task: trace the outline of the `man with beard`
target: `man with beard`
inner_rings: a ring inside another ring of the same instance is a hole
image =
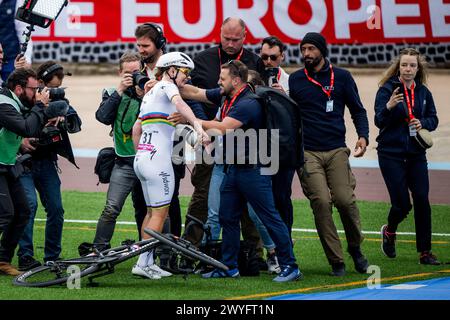
[[[18,179],[21,173],[21,165],[16,163],[16,156],[21,145],[22,137],[38,137],[44,125],[48,121],[46,106],[49,101],[49,94],[46,88],[41,92],[37,92],[38,83],[36,74],[32,69],[16,69],[8,78],[7,87],[0,90],[0,147],[1,151],[0,156],[0,232],[1,236],[0,249],[0,274],[16,276],[21,273],[10,264],[16,247],[28,222],[30,211],[27,202],[27,198],[21,184]],[[31,109],[26,119],[21,112],[25,109]]]
[[[142,60],[141,63],[141,72],[147,75],[151,80],[155,80],[154,72],[156,72],[155,67],[156,63],[160,56],[164,53],[164,49],[166,44],[166,39],[160,26],[152,23],[145,23],[138,26],[135,31],[135,35],[137,48]]]
[[[363,240],[361,232],[360,217],[354,193],[356,182],[349,163],[350,150],[345,143],[345,126],[344,117],[345,105],[349,110],[359,138],[356,144],[354,152],[355,157],[363,156],[369,143],[368,136],[368,123],[367,114],[361,102],[355,82],[351,74],[345,70],[334,66],[326,59],[328,52],[325,38],[321,34],[312,32],[306,34],[301,43],[300,47],[305,67],[292,74],[289,79],[290,97],[299,104],[303,125],[305,166],[298,172],[305,196],[310,200],[310,204],[314,215],[316,227],[324,250],[332,269],[332,276],[345,276],[345,268],[343,252],[337,231],[332,216],[332,204],[336,207],[339,212],[344,228],[348,244],[348,251],[353,259],[356,270],[361,273],[366,273],[368,262],[361,252],[360,246]]]
[[[234,278],[239,277],[238,262],[238,256],[240,248],[240,219],[248,202],[254,209],[256,214],[262,222],[276,246],[278,259],[281,269],[278,275],[272,280],[276,282],[284,282],[300,280],[302,276],[297,264],[288,230],[275,206],[272,191],[271,176],[262,174],[262,167],[259,161],[259,129],[264,129],[264,121],[263,108],[247,84],[248,76],[248,69],[241,61],[233,60],[222,65],[219,81],[220,88],[206,90],[187,85],[183,88],[182,95],[194,100],[221,105],[219,121],[200,121],[204,130],[208,130],[208,134],[223,136],[223,144],[217,144],[216,148],[222,149],[224,164],[222,168],[224,174],[223,181],[220,186],[220,194],[219,221],[222,226],[222,261],[230,270],[224,271],[217,269],[202,274],[202,278]]]

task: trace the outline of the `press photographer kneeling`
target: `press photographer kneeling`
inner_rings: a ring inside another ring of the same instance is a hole
[[[36,189],[47,214],[45,233],[44,255],[40,254],[44,261],[54,261],[60,257],[62,233],[64,218],[64,212],[61,195],[61,181],[58,174],[58,154],[66,158],[76,166],[76,165],[68,133],[80,132],[81,121],[76,112],[70,105],[65,96],[64,88],[61,88],[65,74],[62,66],[52,61],[48,61],[40,66],[37,71],[38,82],[41,87],[48,87],[50,102],[68,110],[66,115],[48,122],[41,132],[39,138],[24,138],[20,150],[22,154],[31,154],[31,159],[24,164],[25,171],[19,179],[25,191],[31,212],[29,221],[19,242],[18,258],[19,271],[25,271],[40,265],[41,263],[35,259],[35,255],[33,243],[33,234],[34,220],[38,205]]]
[[[31,69],[24,68],[15,70],[8,78],[6,88],[0,89],[0,150],[0,206],[0,233],[1,237],[0,248],[0,274],[15,275],[21,274],[11,263],[14,251],[29,219],[30,212],[25,192],[19,179],[22,169],[20,161],[16,161],[18,152],[22,141],[22,137],[38,137],[48,120],[65,114],[58,105],[49,105],[49,96],[48,89],[44,88],[41,92],[37,92],[38,84],[36,73]],[[27,109],[28,116],[23,115]]]

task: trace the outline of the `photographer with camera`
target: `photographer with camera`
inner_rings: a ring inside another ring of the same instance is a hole
[[[41,92],[37,91],[38,87],[37,74],[31,69],[24,68],[15,70],[8,78],[6,88],[0,89],[0,147],[2,151],[0,155],[0,233],[1,237],[0,246],[0,274],[16,276],[21,273],[10,264],[16,247],[27,223],[30,215],[26,194],[18,178],[23,170],[21,163],[25,156],[17,158],[18,153],[23,137],[38,137],[48,120],[64,114],[66,110],[54,105],[49,106],[49,94],[46,87]],[[23,115],[26,110],[29,116]]]
[[[69,105],[69,101],[65,97],[65,91],[61,87],[65,75],[63,67],[52,60],[40,65],[37,71],[39,86],[49,88],[50,103],[59,105],[63,108],[68,108],[67,114],[48,122],[41,132],[38,138],[27,138],[23,139],[20,150],[24,154],[31,154],[31,159],[25,165],[26,171],[19,177],[26,194],[31,213],[29,221],[19,242],[18,258],[19,271],[25,271],[41,265],[34,257],[33,240],[33,233],[34,221],[38,205],[36,189],[47,214],[45,231],[44,262],[58,259],[61,252],[61,242],[64,217],[64,211],[61,196],[61,183],[58,173],[58,154],[66,158],[76,166],[68,134],[80,131],[81,122],[75,110]]]

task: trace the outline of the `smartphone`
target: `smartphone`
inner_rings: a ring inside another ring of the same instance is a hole
[[[268,85],[270,86],[273,84],[278,82],[277,80],[279,69],[280,68],[273,67],[271,68],[267,68],[266,70],[266,74],[268,81]]]
[[[402,83],[399,81],[395,81],[393,84],[393,91],[395,91],[398,87],[399,89],[397,93],[400,94],[404,94],[404,88],[403,83]]]

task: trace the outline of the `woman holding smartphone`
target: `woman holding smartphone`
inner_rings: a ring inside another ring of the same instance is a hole
[[[375,124],[380,130],[377,140],[379,165],[391,199],[391,206],[388,217],[388,223],[381,228],[382,244],[382,251],[388,258],[396,258],[395,244],[397,227],[405,219],[412,208],[410,200],[410,192],[413,200],[416,235],[416,245],[420,264],[435,265],[440,264],[436,257],[431,251],[431,209],[428,196],[429,192],[429,183],[426,150],[416,139],[420,130],[425,129],[432,131],[437,128],[438,120],[432,94],[426,86],[426,61],[415,48],[407,48],[400,51],[380,82],[375,102]]]

